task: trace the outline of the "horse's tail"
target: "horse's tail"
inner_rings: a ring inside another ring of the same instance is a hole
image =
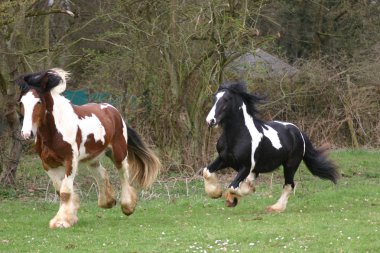
[[[136,131],[129,127],[127,127],[128,143],[128,159],[131,182],[137,182],[143,189],[150,187],[155,180],[161,168],[161,164],[158,158],[150,148],[148,148]]]
[[[338,179],[340,178],[340,175],[335,164],[330,160],[326,157],[324,149],[318,149],[314,148],[312,143],[306,135],[306,134],[302,133],[305,143],[305,152],[303,160],[308,168],[312,174],[320,178],[330,180],[336,184]]]

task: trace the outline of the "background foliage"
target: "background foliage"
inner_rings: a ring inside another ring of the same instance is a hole
[[[380,147],[380,113],[380,46],[379,42],[380,6],[379,1],[287,0],[276,1],[222,0],[140,0],[91,1],[63,0],[29,0],[15,1],[5,0],[0,3],[0,32],[1,150],[0,181],[4,184],[12,184],[23,144],[18,137],[20,124],[16,112],[17,89],[13,86],[13,79],[20,74],[55,67],[61,67],[71,72],[70,89],[87,88],[95,92],[107,92],[112,94],[112,103],[118,107],[130,125],[138,130],[149,143],[155,147],[167,170],[186,169],[196,170],[210,161],[215,151],[215,142],[217,131],[210,132],[205,123],[205,116],[211,105],[211,97],[221,82],[233,78],[246,80],[250,90],[266,94],[269,102],[261,107],[264,119],[274,119],[292,121],[301,127],[318,144],[328,144],[334,147]],[[278,75],[266,78],[253,75],[249,72],[237,73],[228,68],[229,64],[243,54],[254,53],[258,47],[287,61],[299,70],[295,75]]]

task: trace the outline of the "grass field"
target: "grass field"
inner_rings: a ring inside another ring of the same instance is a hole
[[[93,178],[88,176],[85,170],[78,176],[78,190],[82,198],[81,207],[78,215],[79,221],[73,228],[52,230],[48,228],[48,223],[58,209],[58,203],[48,179],[44,174],[37,159],[30,157],[24,158],[19,169],[18,190],[0,189],[0,252],[306,252],[380,252],[380,151],[336,151],[331,153],[331,157],[339,166],[343,176],[337,186],[311,176],[303,165],[295,176],[298,183],[295,195],[290,197],[287,209],[284,213],[276,214],[265,213],[265,207],[275,202],[280,195],[283,182],[280,170],[273,175],[263,175],[257,182],[256,193],[242,200],[236,208],[225,208],[223,199],[214,200],[207,198],[203,191],[203,183],[200,177],[185,176],[185,174],[161,178],[150,191],[141,193],[137,209],[132,216],[126,217],[121,213],[119,205],[110,210],[98,209],[96,202],[96,189]],[[223,175],[225,181],[229,175]]]

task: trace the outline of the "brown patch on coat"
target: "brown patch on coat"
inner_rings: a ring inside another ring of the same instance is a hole
[[[60,199],[62,202],[67,203],[70,199],[71,193],[61,192],[60,195]]]

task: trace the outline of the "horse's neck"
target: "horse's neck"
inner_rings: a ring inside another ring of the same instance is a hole
[[[224,133],[227,139],[232,138],[236,138],[242,130],[242,128],[244,128],[248,129],[249,133],[250,133],[251,137],[259,135],[261,130],[260,130],[264,123],[264,122],[256,118],[255,117],[255,116],[248,113],[246,108],[244,104],[243,104],[236,113],[234,113],[230,114],[229,118],[223,125],[223,127]]]
[[[43,121],[41,125],[39,130],[40,134],[46,138],[51,136],[52,131],[57,131],[64,135],[75,132],[77,128],[77,124],[76,123],[78,118],[70,102],[66,98],[61,95],[48,93],[45,96],[46,109]]]
[[[236,136],[236,131],[240,130],[238,129],[242,127],[243,127],[245,123],[244,120],[244,116],[242,110],[239,109],[236,113],[231,113],[229,116],[222,125],[223,130],[226,137],[231,136]]]
[[[240,108],[235,112],[231,113],[230,112],[228,117],[222,125],[223,129],[231,131],[232,130],[238,128],[243,124],[244,124],[244,116],[243,112],[241,108]]]

